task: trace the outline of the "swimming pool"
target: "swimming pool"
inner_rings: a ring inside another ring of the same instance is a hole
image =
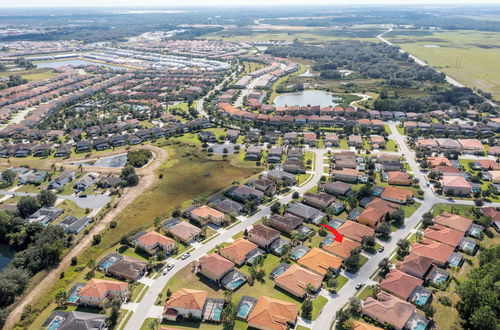
[[[433,281],[436,283],[442,283],[446,281],[447,277],[446,275],[442,274],[437,274],[434,279]]]
[[[412,330],[425,330],[426,328],[426,324],[423,322],[417,321],[415,325],[412,328]]]
[[[112,265],[117,261],[117,258],[116,257],[112,257],[107,260],[101,265],[101,269],[105,270],[106,269]]]
[[[238,279],[228,284],[228,287],[233,290],[237,289],[240,286],[245,282],[245,280],[241,278]]]
[[[299,259],[300,258],[306,254],[306,251],[304,250],[300,250],[296,252],[291,255],[291,258],[295,260]]]
[[[285,268],[281,268],[279,269],[273,273],[274,276],[278,276],[282,274],[285,270]]]
[[[334,242],[334,238],[333,236],[329,236],[327,237],[322,241],[321,245],[325,245],[332,244]]]
[[[76,291],[73,291],[67,301],[71,303],[76,303],[78,301],[79,297],[78,290],[74,290]]]
[[[453,257],[450,261],[449,263],[450,265],[455,267],[459,265],[461,260],[461,258],[457,257]]]
[[[422,294],[418,296],[417,299],[414,300],[415,302],[418,306],[422,306],[425,305],[429,297],[428,295],[424,295]]]
[[[216,306],[213,311],[213,320],[218,321],[222,320],[221,319],[222,306],[221,308],[221,306]]]
[[[57,316],[56,315],[48,327],[46,328],[49,330],[56,330],[61,324],[63,320],[61,317]]]
[[[466,242],[463,244],[463,248],[465,251],[472,252],[473,252],[475,247],[475,244],[471,242]]]
[[[252,306],[248,303],[246,302],[242,304],[239,309],[237,315],[242,318],[246,318],[248,315]]]
[[[475,228],[471,230],[470,234],[473,236],[478,237],[481,232],[482,231],[478,228]]]

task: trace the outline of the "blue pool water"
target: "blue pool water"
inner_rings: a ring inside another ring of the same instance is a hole
[[[415,303],[420,306],[421,306],[425,305],[429,297],[430,296],[421,295],[416,299]]]
[[[323,240],[322,243],[324,245],[332,244],[334,242],[334,238],[331,236],[329,236]]]
[[[280,269],[275,272],[274,271],[274,276],[278,276],[282,274],[285,270],[286,269],[282,268]]]
[[[411,329],[414,330],[425,330],[426,328],[426,324],[422,322],[417,322],[417,324]]]
[[[230,289],[235,289],[237,288],[245,282],[245,280],[240,278],[241,279],[237,279],[237,280],[232,282],[228,285]]]
[[[240,307],[238,311],[238,316],[244,318],[246,318],[247,317],[249,313],[251,308],[250,304],[246,303],[243,303]]]
[[[116,262],[116,258],[109,258],[106,262],[102,264],[101,268],[105,270],[106,269],[112,265]]]
[[[458,266],[460,262],[460,258],[453,258],[450,262],[449,264],[452,266],[456,266],[454,267]]]
[[[79,297],[77,290],[75,290],[70,296],[67,301],[73,303],[77,302],[77,301]]]
[[[55,317],[48,327],[48,330],[56,330],[60,325],[62,321],[62,319],[58,317]]]
[[[296,260],[302,257],[305,253],[305,251],[301,250],[302,251],[297,251],[297,252],[291,255],[292,259]]]
[[[471,231],[471,235],[476,236],[476,237],[479,236],[480,232],[481,234],[481,230],[476,228]]]
[[[221,320],[221,316],[222,308],[220,306],[216,306],[214,309],[213,315],[213,319],[216,321],[220,321]]]
[[[435,283],[441,283],[446,281],[446,276],[442,275],[438,275],[434,280]]]

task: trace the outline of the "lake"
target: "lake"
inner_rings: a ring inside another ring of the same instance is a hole
[[[6,245],[0,245],[0,271],[6,267],[11,260],[13,256],[14,252]]]
[[[70,163],[73,165],[79,165],[93,167],[102,167],[117,168],[122,167],[126,164],[127,160],[127,154],[118,154],[120,155],[108,156],[110,157],[104,157],[96,160],[78,161]]]
[[[314,106],[322,106],[320,107],[335,106],[339,104],[334,101],[340,101],[342,98],[335,97],[329,93],[322,91],[304,91],[293,93],[282,94],[275,99],[274,104],[279,107],[290,106],[305,106],[309,105]]]
[[[95,62],[79,59],[67,59],[69,60],[51,61],[36,62],[34,63],[37,67],[42,68],[56,68],[69,65],[76,66],[94,65],[107,67],[115,69],[119,69],[126,70],[126,68],[108,64]]]

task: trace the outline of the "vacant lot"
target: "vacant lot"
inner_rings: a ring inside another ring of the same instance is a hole
[[[490,32],[468,31],[395,31],[386,35],[387,39],[419,58],[467,86],[477,88],[492,93],[496,101],[500,100],[500,33]]]

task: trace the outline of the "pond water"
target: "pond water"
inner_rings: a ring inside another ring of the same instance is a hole
[[[96,160],[80,161],[70,163],[73,165],[79,165],[93,167],[104,167],[117,168],[122,167],[126,164],[127,160],[127,154],[118,154],[120,155],[108,156],[110,157],[104,157]]]
[[[12,259],[14,254],[14,250],[13,252],[7,245],[0,245],[0,271],[5,268]]]
[[[309,105],[314,106],[322,106],[320,107],[334,106],[339,105],[334,101],[340,101],[342,98],[335,97],[329,93],[322,91],[317,91],[312,90],[308,91],[303,91],[294,93],[290,93],[284,94],[279,96],[275,99],[274,104],[279,107],[290,106],[305,106]]]
[[[126,68],[108,64],[95,62],[79,59],[68,59],[70,60],[50,61],[36,62],[35,65],[40,68],[56,68],[70,65],[75,66],[94,65],[107,67],[117,69],[121,69],[126,70]]]

